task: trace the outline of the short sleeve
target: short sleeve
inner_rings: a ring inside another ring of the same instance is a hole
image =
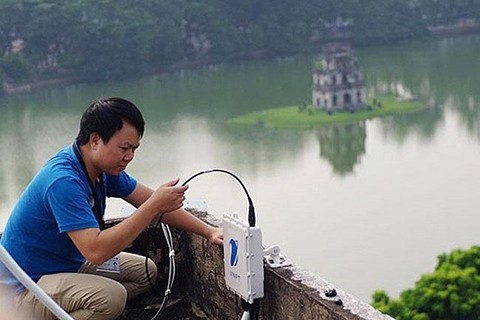
[[[76,179],[68,177],[64,177],[53,182],[48,189],[45,195],[45,204],[54,217],[60,232],[65,232],[87,228],[98,228],[98,223],[92,211],[90,200],[91,196],[89,191]]]
[[[116,176],[112,175],[106,175],[106,195],[109,197],[113,197],[124,198],[131,194],[137,185],[137,181],[127,173],[124,170],[120,175]]]

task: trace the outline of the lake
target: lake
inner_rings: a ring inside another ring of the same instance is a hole
[[[120,79],[115,83],[85,84],[44,90],[0,98],[1,123],[0,130],[0,229],[2,229],[18,196],[43,163],[61,147],[72,142],[77,133],[81,113],[97,97],[118,96],[130,99],[140,107],[147,121],[146,132],[135,159],[127,170],[148,186],[155,187],[178,176],[183,181],[199,171],[212,168],[223,168],[236,174],[245,184],[253,199],[265,247],[276,243],[289,259],[321,276],[328,281],[368,302],[374,289],[383,289],[396,298],[401,291],[414,286],[421,274],[433,271],[439,254],[458,248],[467,248],[478,243],[480,222],[478,194],[480,175],[480,61],[477,57],[480,47],[480,36],[472,36],[427,42],[355,49],[367,81],[369,95],[389,92],[415,96],[428,107],[422,112],[308,130],[291,130],[229,127],[225,120],[246,112],[311,101],[312,76],[311,71],[315,56],[286,57],[280,59],[208,66],[200,69],[137,79]],[[228,175],[219,173],[200,176],[188,184],[187,201],[205,200],[210,213],[220,218],[222,214],[235,212],[246,218],[247,201],[239,184]],[[118,201],[109,201],[108,216],[119,216],[124,205]]]

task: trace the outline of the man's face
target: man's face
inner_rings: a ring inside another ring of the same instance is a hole
[[[122,129],[116,132],[107,143],[104,143],[102,139],[98,139],[97,148],[95,155],[95,159],[96,167],[101,171],[113,175],[119,175],[133,159],[135,151],[139,147],[141,138],[136,128],[129,123],[124,121]]]

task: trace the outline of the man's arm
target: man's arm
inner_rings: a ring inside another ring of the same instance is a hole
[[[165,213],[162,218],[162,222],[168,224],[168,225],[185,231],[194,233],[202,236],[212,243],[215,244],[223,244],[223,233],[221,229],[213,227],[204,222],[182,208],[168,212],[164,211]],[[134,206],[138,208],[153,194],[154,190],[138,182],[137,186],[133,192],[125,199]],[[160,218],[161,212],[159,212],[156,218]]]
[[[90,228],[77,230],[68,232],[68,234],[78,249],[87,260],[97,265],[101,264],[129,246],[134,240],[149,224],[153,219],[157,216],[158,212],[168,212],[177,210],[182,207],[185,198],[184,193],[188,187],[177,186],[178,179],[169,182],[161,186],[156,190],[152,192],[147,199],[143,193],[142,192],[132,198],[137,202],[143,194],[143,201],[134,213],[120,223],[110,228],[101,231],[97,228]],[[137,192],[137,187],[132,193],[132,195]]]
[[[110,228],[101,231],[97,228],[92,228],[84,229],[68,232],[69,236],[85,258],[91,262],[98,265],[112,257],[130,245],[135,239],[160,213],[165,212],[163,222],[186,231],[196,233],[205,237],[212,243],[221,244],[223,234],[221,229],[212,227],[183,209],[184,193],[188,187],[186,186],[177,186],[178,178],[164,185],[160,186],[157,190],[153,190],[138,182],[134,191],[125,199],[138,209],[130,216],[118,224]]]

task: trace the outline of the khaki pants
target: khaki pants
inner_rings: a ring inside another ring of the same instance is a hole
[[[120,273],[97,271],[96,266],[88,262],[84,263],[78,273],[61,273],[43,276],[37,283],[49,296],[76,320],[113,320],[122,314],[127,300],[131,299],[148,290],[150,286],[145,273],[145,257],[123,252],[119,254],[120,260]],[[33,316],[29,319],[42,320],[52,320],[57,318],[28,290],[16,297],[16,303],[21,310],[27,310]],[[156,282],[157,269],[154,263],[149,259],[148,269],[152,282]]]

